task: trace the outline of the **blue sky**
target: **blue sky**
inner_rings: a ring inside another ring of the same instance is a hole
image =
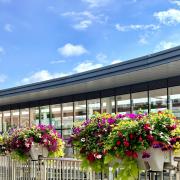
[[[180,0],[0,0],[0,89],[2,89],[25,84],[49,79],[68,75],[108,65],[173,47],[180,44]]]

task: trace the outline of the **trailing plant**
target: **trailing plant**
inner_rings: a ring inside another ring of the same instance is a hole
[[[38,125],[39,126],[35,126],[28,128],[24,128],[12,129],[14,130],[10,131],[9,136],[7,140],[7,144],[9,148],[9,150],[13,158],[19,159],[22,160],[27,160],[29,157],[29,152],[33,143],[38,143],[47,148],[48,152],[49,152],[49,156],[54,157],[61,157],[65,154],[63,153],[64,147],[64,143],[61,136],[52,126]]]

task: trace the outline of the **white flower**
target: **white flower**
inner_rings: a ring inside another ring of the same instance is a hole
[[[103,157],[101,156],[103,155],[100,154],[96,155],[97,160],[98,159],[101,159]]]
[[[81,142],[85,142],[85,138],[81,138]]]

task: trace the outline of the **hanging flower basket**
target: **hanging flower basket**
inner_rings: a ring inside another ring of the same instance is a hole
[[[42,145],[37,143],[32,143],[31,148],[29,152],[30,155],[32,160],[38,160],[39,156],[46,157],[48,157],[48,149]]]
[[[10,154],[16,159],[24,161],[31,157],[32,160],[38,160],[39,156],[46,157],[62,157],[64,154],[64,141],[63,141],[61,136],[52,126],[38,125],[39,126],[34,126],[29,128],[25,128],[13,129],[9,134],[9,136],[7,140],[7,146],[9,149]]]

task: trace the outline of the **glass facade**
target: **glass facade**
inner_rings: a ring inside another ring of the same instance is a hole
[[[180,117],[180,86],[144,91],[133,93],[128,93],[120,95],[113,96],[94,99],[90,99],[86,100],[56,104],[26,108],[10,110],[0,111],[0,132],[7,131],[9,127],[26,127],[39,124],[39,123],[48,125],[49,124],[53,125],[62,135],[66,142],[69,137],[72,129],[72,128],[76,122],[82,121],[90,117],[93,113],[97,112],[106,113],[128,113],[141,111],[142,112],[147,112],[154,111],[163,110],[168,108],[172,110],[179,119]],[[66,156],[70,157],[73,151],[71,146],[67,145],[66,144]]]
[[[23,108],[25,109],[20,109],[20,126],[23,127],[28,127],[30,124],[29,118],[30,120],[29,112],[29,108]]]
[[[108,97],[106,98],[102,98],[101,101],[101,112],[104,113],[115,113],[115,97]]]
[[[93,99],[91,100],[87,100],[87,107],[88,105],[87,110],[88,118],[93,114],[96,112],[99,112],[100,114],[101,110],[100,103],[100,99]]]
[[[141,92],[135,93],[132,94],[132,109],[133,113],[138,113],[139,111],[145,113],[145,112],[147,113],[149,108],[148,101],[148,93],[146,90],[145,92]]]
[[[149,97],[150,107],[150,111],[154,112],[161,111],[167,109],[167,89],[165,88],[161,89],[158,89],[149,91]]]
[[[38,107],[34,107],[30,108],[30,126],[34,125],[38,125],[40,122],[40,108]]]
[[[19,109],[17,110],[11,110],[11,126],[14,127],[19,127],[20,123],[20,116]]]
[[[131,103],[130,94],[126,94],[122,95],[116,96],[116,108],[117,106],[116,112],[119,113],[125,114],[126,113],[130,113],[131,111]]]
[[[8,111],[4,111],[3,114],[3,131],[7,131],[11,126],[11,114],[10,110]]]
[[[40,123],[45,125],[49,125],[50,123],[50,112],[49,105],[47,106],[41,106],[40,109]]]
[[[50,106],[51,110],[51,124],[57,129],[61,129],[61,122],[62,118],[61,113],[61,105],[59,104],[54,104],[56,105],[52,105]]]
[[[178,119],[180,118],[180,86],[175,86],[177,87],[173,87],[169,88],[169,107]]]
[[[74,103],[75,107],[74,106],[75,110],[74,109],[75,113],[75,122],[78,121],[84,121],[82,120],[86,119],[86,114],[87,116],[86,109],[86,101],[78,101]]]
[[[0,112],[0,133],[4,132],[3,131],[3,114],[4,113]]]

